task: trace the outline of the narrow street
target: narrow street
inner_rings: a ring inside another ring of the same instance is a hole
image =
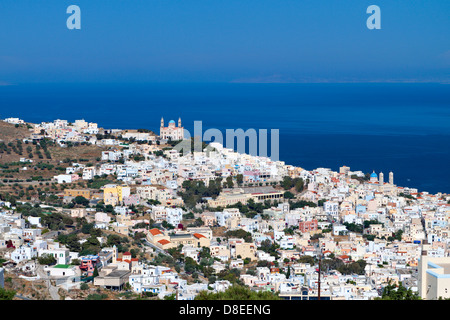
[[[144,242],[144,245],[151,248],[155,250],[155,252],[165,254],[163,255],[172,256],[169,253],[164,250],[163,250],[152,244],[145,239],[144,238],[143,244]]]
[[[46,281],[47,287],[49,290],[50,295],[53,301],[54,300],[60,300],[60,297],[58,293],[58,287],[54,286],[51,284],[51,280],[49,280],[47,275],[45,271],[44,270],[42,265],[38,265],[36,269],[37,275],[42,279]]]

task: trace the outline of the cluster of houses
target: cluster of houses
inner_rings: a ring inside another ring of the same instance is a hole
[[[162,147],[165,141],[182,139],[180,119],[178,127],[171,121],[167,128],[161,120],[162,136],[158,137],[146,132],[118,131],[123,139],[109,144],[110,148],[102,152],[102,162],[94,167],[75,163],[66,168],[66,174],[54,177],[59,182],[69,183],[78,179],[90,180],[103,175],[115,175],[118,183],[105,185],[98,190],[67,188],[62,196],[67,202],[80,195],[94,203],[99,201],[114,207],[114,215],[91,208],[71,209],[69,213],[72,217],[85,217],[95,222],[95,227],[111,230],[123,235],[143,232],[149,245],[155,250],[162,252],[181,246],[183,255],[199,262],[202,248],[207,247],[215,261],[211,267],[217,272],[235,268],[241,270],[240,281],[256,290],[271,290],[290,300],[305,300],[316,299],[319,293],[319,275],[317,264],[301,262],[302,257],[337,259],[347,265],[359,260],[365,261],[364,269],[357,274],[346,274],[336,270],[326,270],[320,276],[320,294],[323,299],[372,299],[379,296],[382,289],[389,283],[400,283],[425,297],[424,283],[430,283],[428,266],[437,274],[436,279],[445,281],[446,269],[434,266],[450,262],[448,245],[449,241],[450,194],[420,192],[416,189],[400,187],[394,184],[394,174],[390,172],[386,182],[383,173],[373,173],[368,177],[343,165],[338,172],[325,168],[306,170],[267,158],[241,154],[215,143],[210,144],[209,150],[182,155],[176,150]],[[81,267],[73,268],[90,276],[96,266],[100,273],[94,280],[94,285],[121,291],[128,282],[135,293],[150,292],[161,297],[176,293],[179,299],[193,299],[200,290],[223,290],[232,285],[227,281],[217,281],[213,284],[200,283],[188,284],[171,268],[149,265],[125,252],[120,258],[116,248],[104,248],[97,256],[79,257],[40,233],[39,220],[30,216],[27,223],[35,226],[31,229],[19,214],[9,207],[0,214],[0,247],[15,246],[9,258],[16,263],[29,260],[44,253],[62,255],[56,267],[47,269],[53,275],[70,272],[65,267],[74,259],[82,260]],[[222,190],[218,197],[204,199],[210,208],[225,208],[215,211],[203,211],[194,215],[204,223],[201,227],[183,227],[184,203],[178,193],[186,180],[202,181],[207,185],[219,176],[225,179],[241,175],[242,181]],[[44,132],[54,140],[95,133],[97,125],[78,120],[71,124],[58,120],[52,123],[36,125],[33,133]],[[306,189],[297,195],[295,201],[307,201],[316,205],[292,207],[284,197],[284,191],[273,186],[287,176],[304,179]],[[277,204],[250,218],[235,208],[226,208],[237,203],[246,204],[251,200],[259,204],[269,201]],[[152,220],[158,223],[167,222],[173,228],[133,228],[138,224],[149,224],[149,220],[136,218],[130,207],[135,205],[145,205]],[[214,236],[214,230],[218,227],[227,231],[243,230],[251,234],[251,240]],[[269,266],[257,267],[255,272],[245,273],[248,262],[268,261]],[[267,241],[277,245],[277,257],[261,249]],[[450,297],[448,292],[433,283],[430,288],[441,288],[428,297]]]

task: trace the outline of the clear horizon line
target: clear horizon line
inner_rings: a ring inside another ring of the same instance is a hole
[[[343,80],[329,79],[303,80],[279,79],[274,79],[270,77],[262,78],[243,78],[224,81],[65,81],[21,82],[14,82],[0,81],[0,87],[25,85],[34,84],[32,85],[41,84],[110,84],[187,84],[185,85],[192,84],[353,84],[373,84],[380,83],[403,84],[433,84],[450,84],[450,79],[426,79],[422,80],[418,79],[373,79],[357,80],[347,79]]]
[[[416,84],[423,83],[450,84],[450,79],[446,80],[438,80],[434,79],[432,80],[404,79],[392,79],[384,80],[380,79],[374,80],[330,80],[326,79],[320,80],[292,80],[294,81],[286,80],[275,80],[253,79],[236,79],[229,82],[230,83],[237,83],[260,84],[323,84],[330,83],[328,84],[353,83],[401,83],[412,83],[410,84],[418,83]]]

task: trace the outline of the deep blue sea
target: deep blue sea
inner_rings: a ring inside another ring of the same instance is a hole
[[[193,121],[202,120],[204,129],[217,128],[225,134],[225,129],[280,129],[280,159],[287,163],[309,169],[324,167],[336,170],[343,165],[365,172],[384,172],[386,179],[390,170],[394,171],[395,183],[400,186],[415,187],[421,191],[450,193],[450,84],[246,84],[240,83],[218,84],[167,84],[32,84],[8,86],[0,86],[0,118],[18,117],[30,122],[51,121],[58,118],[72,121],[79,119],[98,123],[103,128],[147,128],[158,133],[161,116],[167,121],[181,118],[185,127],[193,133]]]

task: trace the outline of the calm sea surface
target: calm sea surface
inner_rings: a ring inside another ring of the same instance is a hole
[[[193,121],[202,120],[204,129],[217,128],[225,134],[225,129],[280,129],[280,159],[287,163],[309,169],[324,167],[336,170],[343,165],[365,172],[384,172],[386,181],[389,171],[393,170],[397,186],[417,187],[421,191],[450,193],[450,85],[440,84],[237,84],[33,84],[9,86],[0,86],[0,118],[19,117],[27,121],[36,123],[58,119],[74,120],[79,119],[97,123],[104,128],[147,128],[158,133],[161,116],[167,121],[181,117],[185,127],[193,134]]]

